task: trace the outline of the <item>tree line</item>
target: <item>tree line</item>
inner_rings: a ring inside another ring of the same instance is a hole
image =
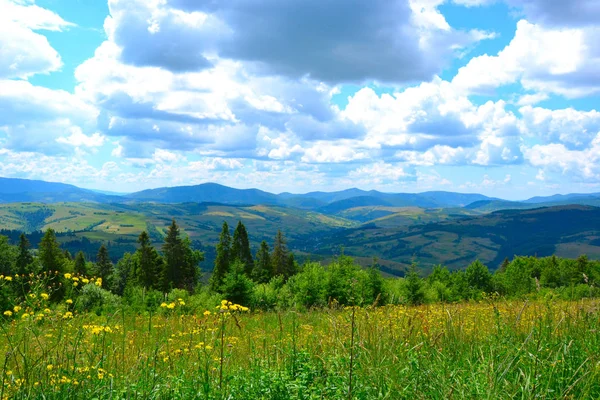
[[[54,273],[59,276],[68,273],[99,277],[102,282],[102,293],[95,296],[107,298],[108,294],[122,297],[132,302],[141,295],[146,305],[159,303],[169,292],[185,293],[205,299],[222,298],[257,308],[268,309],[280,307],[320,307],[334,303],[344,305],[356,305],[395,303],[417,304],[441,301],[450,302],[483,298],[486,294],[493,293],[509,297],[548,295],[575,298],[598,296],[600,279],[600,262],[581,256],[574,260],[554,256],[541,258],[516,256],[511,260],[506,259],[500,267],[492,271],[480,261],[475,261],[462,270],[452,271],[441,265],[434,266],[430,274],[421,277],[417,263],[413,263],[402,278],[383,278],[376,260],[369,268],[362,268],[350,257],[343,255],[336,257],[327,266],[317,262],[297,263],[281,230],[276,233],[272,248],[263,240],[253,257],[247,230],[240,220],[232,234],[227,223],[223,223],[216,249],[213,271],[206,285],[201,285],[199,264],[204,258],[203,253],[192,248],[189,238],[182,234],[174,219],[166,232],[161,248],[154,247],[147,232],[142,232],[137,239],[138,248],[133,252],[127,253],[114,265],[104,244],[99,247],[95,262],[88,261],[82,251],[73,256],[62,249],[54,231],[48,228],[41,240],[37,252],[33,252],[26,235],[21,234],[18,245],[12,246],[6,236],[0,236],[0,276]],[[60,299],[63,293],[58,289],[53,298]]]

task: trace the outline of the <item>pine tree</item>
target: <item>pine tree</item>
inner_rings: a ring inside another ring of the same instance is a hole
[[[181,243],[179,228],[173,219],[172,223],[168,230],[162,249],[163,255],[165,260],[164,279],[165,290],[179,286],[180,282],[182,281],[181,274],[181,267],[183,263],[183,256],[180,251]]]
[[[117,263],[114,270],[111,289],[112,292],[120,296],[124,295],[125,289],[130,281],[131,276],[135,268],[136,264],[136,257],[130,253],[125,253],[124,255]]]
[[[63,272],[63,263],[64,255],[56,238],[55,230],[51,229],[48,229],[42,239],[39,246],[39,258],[42,265],[42,271],[52,271]]]
[[[278,230],[275,240],[273,251],[271,258],[272,268],[274,276],[281,275],[286,279],[293,275],[295,271],[295,263],[293,257],[290,257],[290,253],[287,247],[285,238],[281,230]]]
[[[30,243],[25,235],[26,234],[21,233],[18,248],[18,252],[15,264],[15,272],[18,274],[24,274],[29,272],[30,266],[33,262],[33,257],[30,251]]]
[[[99,249],[96,260],[96,266],[98,275],[104,282],[108,283],[108,282],[113,272],[113,265],[110,259],[107,247],[103,243]],[[108,288],[108,284],[106,285]]]
[[[138,238],[139,247],[135,254],[136,258],[135,266],[133,269],[131,280],[134,285],[138,285],[150,289],[162,289],[163,284],[162,282],[164,265],[163,260],[156,249],[151,244],[149,235],[144,230]]]
[[[240,220],[234,232],[231,248],[230,265],[237,261],[241,262],[244,266],[244,271],[248,277],[250,276],[254,266],[254,261],[252,257],[247,230]]]
[[[77,274],[81,275],[85,275],[88,273],[87,268],[87,264],[84,253],[80,250],[76,255],[74,263],[74,272]]]
[[[165,262],[164,271],[164,289],[175,288],[182,288],[192,291],[196,284],[198,279],[198,263],[204,259],[202,252],[192,250],[189,239],[181,239],[180,232],[175,220],[173,220],[166,237],[162,248]]]
[[[216,255],[213,272],[210,281],[210,286],[213,291],[220,291],[225,275],[229,272],[230,268],[231,238],[227,222],[224,221],[219,239],[219,242],[216,247]]]
[[[254,268],[252,272],[252,278],[257,282],[261,283],[265,283],[269,282],[273,275],[272,265],[271,264],[270,253],[268,245],[265,240],[261,242],[260,248],[256,255],[256,261],[254,264]]]
[[[418,305],[423,303],[424,299],[423,282],[419,275],[417,271],[417,267],[415,263],[412,263],[408,273],[405,278],[406,282],[407,294],[407,300],[409,304],[414,305]]]

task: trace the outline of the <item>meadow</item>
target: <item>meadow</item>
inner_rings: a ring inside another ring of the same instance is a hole
[[[600,398],[600,341],[599,300],[566,301],[558,300],[503,300],[493,296],[470,302],[413,306],[396,305],[356,307],[342,307],[333,302],[328,307],[300,312],[294,310],[261,312],[228,302],[215,300],[211,306],[200,305],[184,294],[166,298],[155,311],[136,312],[126,306],[101,315],[80,310],[82,298],[68,292],[59,304],[50,305],[50,298],[43,287],[31,287],[24,301],[2,314],[0,339],[1,399],[45,398],[50,399],[399,399],[407,398],[440,399],[566,398]],[[68,276],[72,282],[88,286],[101,286],[97,279]]]

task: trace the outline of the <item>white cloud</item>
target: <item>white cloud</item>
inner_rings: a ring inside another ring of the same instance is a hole
[[[549,98],[549,95],[545,93],[536,93],[532,94],[527,94],[520,96],[519,100],[517,101],[517,105],[521,106],[532,105],[536,104]]]
[[[62,90],[53,90],[33,85],[25,81],[7,80],[0,80],[0,123],[7,136],[6,140],[3,146],[14,150],[37,151],[53,154],[65,151],[65,141],[56,140],[75,133],[72,139],[82,139],[83,132],[90,130],[95,130],[98,111],[95,107],[82,101],[80,98]],[[92,140],[98,140],[100,136],[92,136]]]
[[[363,185],[377,185],[388,184],[406,180],[410,178],[414,178],[413,174],[407,172],[402,164],[392,164],[379,161],[375,163],[362,166],[349,172],[348,177],[353,181],[355,186],[359,182]]]
[[[35,5],[25,5],[9,0],[0,0],[0,78],[25,78],[38,73],[47,73],[59,69],[62,65],[61,58],[54,48],[52,48],[45,36],[35,32],[35,30],[47,30],[58,31],[72,25],[53,12]]]
[[[472,58],[467,65],[461,68],[452,81],[453,86],[468,93],[476,93],[491,94],[498,87],[520,81],[525,89],[545,93],[554,93],[568,97],[581,97],[600,92],[600,75],[596,73],[600,68],[600,27],[566,28],[547,28],[522,20],[517,23],[517,29],[514,39],[496,56],[484,55]]]
[[[600,112],[595,110],[587,111],[579,111],[572,108],[553,110],[537,107],[526,106],[520,108],[519,111],[522,115],[522,125],[523,129],[527,134],[540,140],[546,143],[559,143],[564,145],[570,149],[582,149],[588,147],[600,132]]]
[[[67,137],[60,137],[56,139],[57,142],[76,147],[99,147],[103,145],[105,140],[104,136],[97,132],[89,136],[84,134],[83,133],[80,128],[74,126],[71,130],[71,135]]]
[[[573,150],[569,149],[562,144],[554,143],[543,145],[536,145],[524,151],[525,158],[532,166],[541,168],[545,171],[558,172],[568,176],[575,180],[587,182],[600,182],[600,134],[598,134],[592,142],[590,147],[583,150]]]

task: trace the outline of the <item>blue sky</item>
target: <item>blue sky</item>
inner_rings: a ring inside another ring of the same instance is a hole
[[[0,0],[0,176],[60,181],[88,188],[125,192],[157,187],[215,182],[240,188],[255,187],[275,192],[303,192],[353,187],[398,192],[440,190],[481,193],[512,199],[557,193],[600,191],[600,3],[596,0],[549,1],[545,0],[281,0],[97,0]]]

